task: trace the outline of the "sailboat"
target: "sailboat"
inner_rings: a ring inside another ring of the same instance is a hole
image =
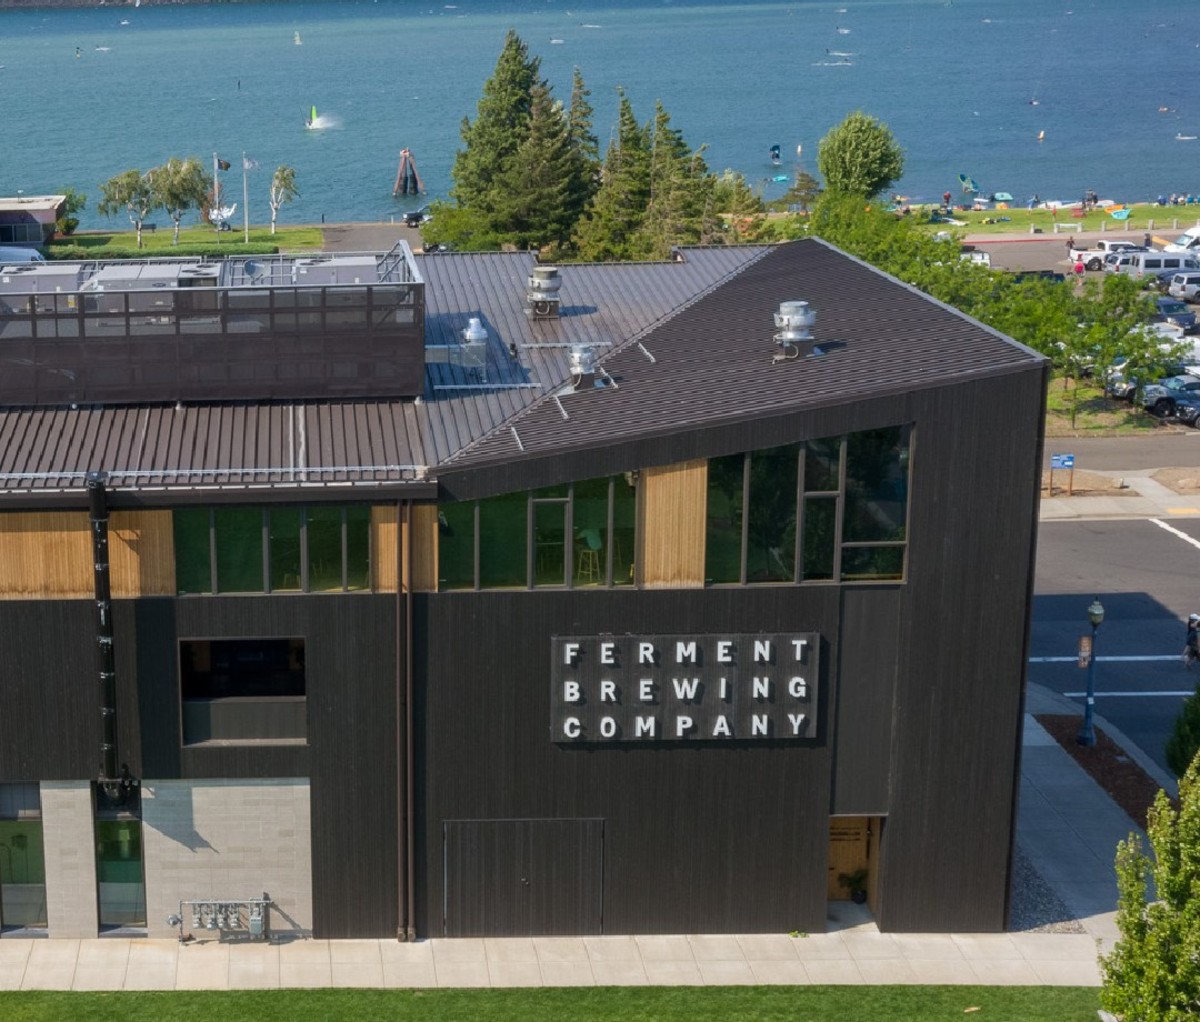
[[[294,32],[294,44],[298,46],[302,45],[301,37],[298,30]]]

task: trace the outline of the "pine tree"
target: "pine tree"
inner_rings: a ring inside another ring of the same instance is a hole
[[[599,186],[600,164],[598,140],[593,132],[593,109],[589,101],[590,92],[586,87],[580,69],[575,67],[573,73],[571,97],[567,117],[567,134],[573,153],[573,163],[570,181],[570,202],[573,223],[580,219]]]
[[[1103,977],[1101,1004],[1129,1022],[1184,1022],[1200,1016],[1200,757],[1191,763],[1180,782],[1179,809],[1174,809],[1163,791],[1159,792],[1149,815],[1147,831],[1154,858],[1147,856],[1137,834],[1119,844],[1116,862],[1119,892],[1117,922],[1121,935],[1111,954],[1101,958]],[[1155,900],[1147,904],[1151,883]]]
[[[496,180],[492,214],[496,232],[518,248],[538,247],[549,244],[561,246],[568,240],[578,215],[572,200],[573,175],[576,168],[576,153],[568,134],[568,123],[560,105],[553,101],[545,83],[533,85],[529,133],[513,155],[504,171]]]
[[[494,206],[496,181],[505,175],[511,158],[528,135],[534,85],[546,85],[539,76],[540,58],[530,56],[526,44],[510,29],[492,75],[485,83],[474,123],[465,118],[460,129],[464,148],[457,153],[452,171],[455,183],[451,193],[459,206],[469,209],[486,219]]]
[[[585,216],[577,228],[575,241],[581,259],[596,261],[645,258],[645,237],[640,235],[650,197],[650,151],[649,132],[638,124],[628,98],[620,91],[617,138],[610,143],[601,176],[601,182]]]
[[[669,115],[660,101],[656,106],[655,118],[650,129],[650,199],[641,233],[653,258],[668,258],[672,247],[683,244],[694,244],[701,239],[710,207],[708,200],[712,191],[712,181],[700,152],[693,153],[689,151],[680,131],[671,127]]]

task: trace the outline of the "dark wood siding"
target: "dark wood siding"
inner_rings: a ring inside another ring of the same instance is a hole
[[[1028,598],[1033,569],[1040,454],[1039,433],[1046,381],[1028,373],[919,395],[914,404],[919,430],[913,454],[910,571],[899,618],[889,817],[881,849],[884,882],[879,903],[879,925],[894,932],[999,931],[1004,926],[1021,731],[1022,690],[1028,641]]]
[[[449,937],[601,934],[602,928],[603,845],[604,827],[602,820],[555,819],[551,820],[495,820],[447,821],[443,827],[445,874],[444,918],[435,932]]]
[[[423,828],[419,920],[421,934],[438,933],[443,895],[442,825],[446,820],[595,818],[604,820],[604,932],[609,933],[735,932],[824,929],[830,757],[827,738],[796,744],[778,742],[683,745],[565,747],[551,742],[547,666],[553,634],[703,632],[708,633],[811,629],[836,643],[838,596],[836,588],[792,588],[634,592],[451,594],[416,598],[422,744],[418,750]],[[822,720],[828,719],[832,685],[823,675]]]
[[[305,638],[309,734],[309,747],[245,747],[183,749],[184,776],[264,776],[261,769],[291,755],[293,765],[311,777],[312,863],[314,934],[320,938],[395,936],[397,926],[396,697],[396,597],[359,594],[346,596],[217,597],[175,600],[177,635],[185,637],[294,636]]]
[[[841,627],[838,657],[839,697],[834,714],[834,779],[832,813],[839,815],[868,816],[886,815],[888,807],[889,775],[900,586],[845,589],[842,595]]]

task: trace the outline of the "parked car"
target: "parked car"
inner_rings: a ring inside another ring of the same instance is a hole
[[[1182,401],[1191,402],[1200,402],[1200,378],[1189,375],[1166,377],[1142,388],[1140,394],[1140,404],[1152,414],[1159,417],[1166,417],[1175,414],[1177,405]]]
[[[41,252],[34,248],[8,245],[0,245],[0,265],[32,263],[42,263],[46,261]]]
[[[1168,296],[1163,296],[1155,299],[1156,313],[1153,321],[1161,323],[1169,323],[1179,327],[1186,333],[1194,332],[1197,324],[1196,314],[1184,301]]]
[[[1200,272],[1191,271],[1173,274],[1168,286],[1168,293],[1177,299],[1194,302],[1200,301]]]
[[[1180,396],[1176,401],[1174,416],[1177,421],[1184,425],[1200,429],[1200,399],[1194,399]]]

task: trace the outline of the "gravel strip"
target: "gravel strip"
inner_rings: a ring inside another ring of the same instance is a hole
[[[1085,933],[1085,928],[1072,915],[1058,895],[1036,869],[1018,844],[1014,858],[1010,910],[1009,932],[1065,933]]]

